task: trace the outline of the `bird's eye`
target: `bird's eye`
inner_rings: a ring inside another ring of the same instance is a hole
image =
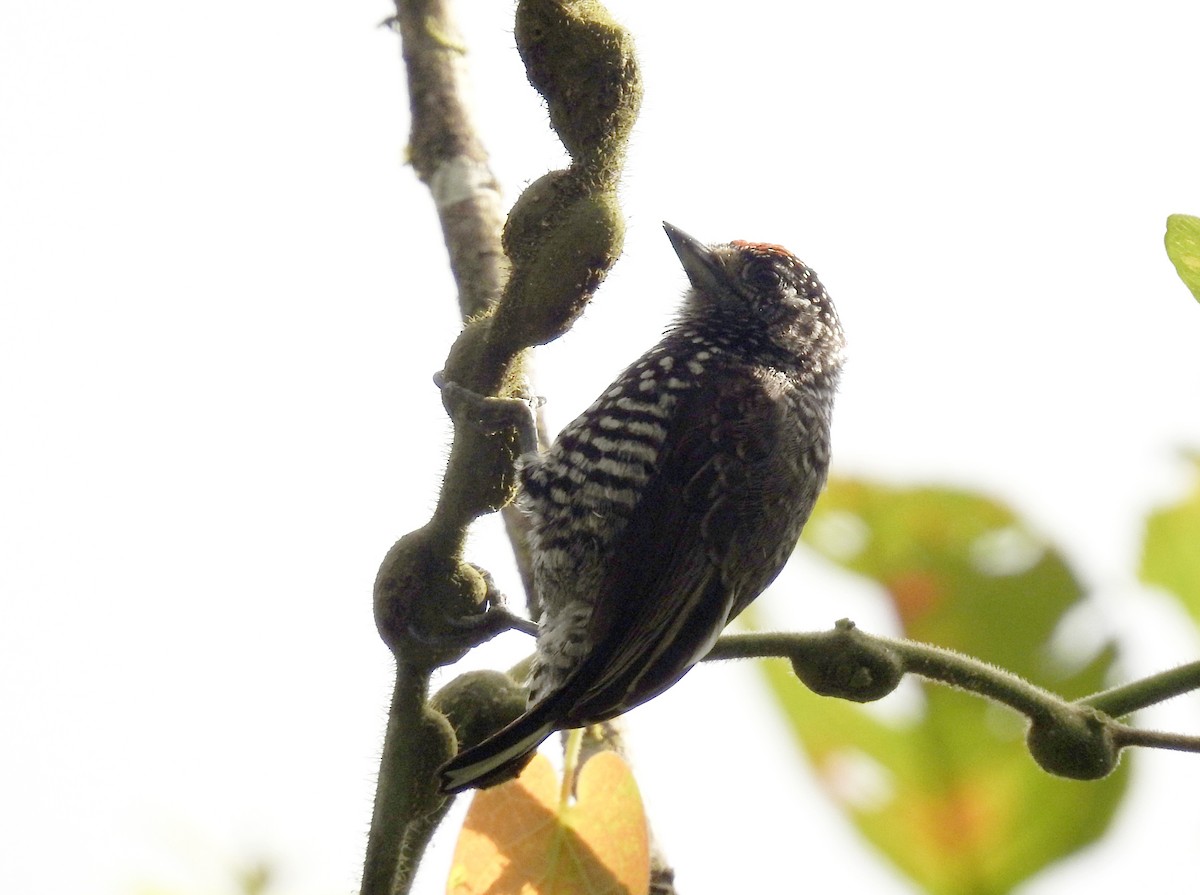
[[[750,287],[758,291],[772,291],[778,289],[781,283],[781,276],[773,264],[768,262],[750,265],[744,272],[744,279]]]

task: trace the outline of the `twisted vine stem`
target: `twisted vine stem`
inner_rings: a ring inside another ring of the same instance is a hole
[[[555,339],[570,327],[620,254],[624,227],[615,191],[629,133],[640,106],[641,84],[631,38],[595,0],[519,0],[514,35],[532,85],[546,98],[551,122],[571,157],[570,167],[544,175],[526,189],[505,219],[496,182],[463,100],[464,50],[446,0],[396,0],[396,15],[386,21],[401,37],[412,119],[409,155],[414,171],[429,188],[437,208],[466,325],[449,352],[441,378],[481,395],[521,396],[525,388],[521,357],[526,348]],[[429,700],[429,675],[505,627],[506,615],[481,610],[498,600],[489,575],[462,558],[468,526],[478,517],[511,504],[518,434],[511,428],[488,436],[466,420],[456,419],[454,440],[437,506],[428,524],[400,539],[385,555],[374,588],[375,619],[381,636],[395,657],[397,668],[364,867],[362,895],[409,893],[424,849],[450,803],[437,791],[434,771],[464,743],[474,742],[518,713],[524,702],[500,676],[475,676]],[[524,582],[531,581],[522,520],[510,513],[506,520]]]

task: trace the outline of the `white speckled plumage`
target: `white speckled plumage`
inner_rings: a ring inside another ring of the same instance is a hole
[[[498,782],[553,730],[606,720],[662,692],[702,658],[725,626],[774,579],[790,555],[825,479],[829,458],[830,413],[842,361],[843,339],[836,312],[815,274],[788,252],[774,245],[737,242],[706,248],[668,225],[668,233],[692,283],[679,318],[661,342],[626,369],[587,410],[565,428],[548,451],[522,459],[520,503],[530,516],[534,574],[542,613],[531,680],[529,711],[511,725],[448,764],[442,778],[446,791]]]

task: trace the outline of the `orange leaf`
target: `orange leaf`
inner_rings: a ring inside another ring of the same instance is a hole
[[[517,780],[475,794],[459,838],[447,886],[447,895],[645,895],[649,887],[649,847],[645,816],[633,775],[623,760],[614,752],[601,752],[585,764],[579,777],[576,802],[563,806],[559,805],[560,783],[547,758],[538,754]]]

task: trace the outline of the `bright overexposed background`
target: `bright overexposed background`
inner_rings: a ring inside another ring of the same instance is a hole
[[[62,3],[0,5],[0,890],[39,893],[226,893],[238,868],[270,860],[282,893],[328,895],[356,889],[392,670],[371,618],[371,579],[388,545],[429,516],[450,434],[431,379],[459,325],[429,195],[403,163],[408,116],[396,36],[374,26],[390,12],[386,2]],[[623,182],[627,252],[574,332],[538,356],[538,384],[555,430],[583,408],[668,322],[685,281],[658,224],[664,218],[705,240],[749,239],[785,243],[818,270],[840,309],[852,346],[834,429],[837,472],[975,487],[1006,500],[1066,549],[1095,594],[1093,619],[1079,631],[1121,634],[1127,676],[1196,657],[1200,646],[1170,602],[1134,586],[1140,517],[1187,485],[1176,449],[1200,446],[1200,310],[1176,277],[1161,247],[1167,213],[1200,213],[1195,61],[1197,3],[808,3],[611,0],[610,9],[637,35],[647,92]],[[686,895],[765,891],[912,891],[866,851],[797,763],[751,668],[701,667],[668,694],[630,715],[630,739],[648,807]],[[1145,754],[1112,839],[1033,882],[1026,892],[1153,890],[1195,874],[1200,758]],[[512,48],[511,3],[459,0],[479,126],[509,201],[531,180],[566,161]],[[873,595],[801,557],[760,604],[790,626],[820,628],[845,615],[884,633],[892,622]],[[497,525],[482,522],[471,556],[518,590]],[[1148,722],[1200,732],[1200,703],[1187,698],[1148,715]],[[419,891],[440,892],[453,834],[440,838]],[[528,647],[509,637],[480,660],[505,665]]]

